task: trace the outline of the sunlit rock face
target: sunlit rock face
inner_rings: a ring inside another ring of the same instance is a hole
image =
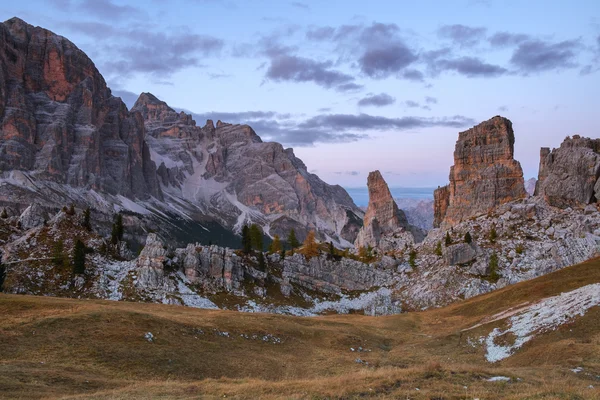
[[[470,217],[490,212],[498,206],[517,199],[525,198],[527,194],[525,190],[522,168],[519,162],[514,159],[514,149],[515,137],[510,120],[497,116],[459,134],[454,153],[454,166],[451,167],[448,186],[437,190],[435,195],[436,201],[436,226],[456,224]]]
[[[129,112],[121,100],[113,96],[92,61],[70,41],[47,30],[32,26],[17,18],[13,18],[0,25],[0,169],[29,171],[34,176],[77,187],[86,187],[109,193],[142,198],[161,197],[154,165],[144,139],[144,127],[141,115]]]

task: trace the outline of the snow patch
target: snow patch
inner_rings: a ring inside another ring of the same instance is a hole
[[[584,286],[575,290],[545,299],[520,311],[508,320],[509,327],[504,330],[496,328],[485,338],[486,348],[486,358],[488,362],[494,363],[510,356],[527,342],[533,339],[536,335],[552,331],[562,325],[571,321],[577,316],[583,316],[590,308],[600,305],[600,283]],[[502,337],[508,335],[513,344],[496,344],[498,338],[503,342]]]

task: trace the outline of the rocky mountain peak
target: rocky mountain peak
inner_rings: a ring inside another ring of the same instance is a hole
[[[437,190],[435,196],[435,218],[434,227],[442,224],[453,225],[470,217],[488,212],[500,205],[516,199],[520,199],[526,197],[523,174],[520,163],[513,158],[515,138],[511,121],[500,116],[495,117],[459,134],[454,153],[454,166],[450,167],[449,186]]]
[[[362,227],[354,244],[358,247],[367,247],[365,246],[378,247],[380,244],[380,239],[383,235],[395,232],[399,230],[408,231],[412,231],[416,233],[417,229],[409,224],[404,212],[399,209],[391,194],[389,187],[379,171],[377,170],[369,173],[367,183],[369,194],[369,203],[364,218]],[[424,235],[420,234],[418,238],[413,237],[413,241],[422,239]]]
[[[145,132],[142,118],[129,112],[121,100],[113,96],[92,61],[70,41],[45,29],[32,26],[17,18],[13,18],[0,25],[0,102],[0,169],[4,171],[18,170],[27,172],[29,176],[59,184],[133,197],[145,198],[149,196],[161,198],[154,166],[144,140]]]

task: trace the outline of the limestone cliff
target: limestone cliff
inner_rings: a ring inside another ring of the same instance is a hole
[[[488,213],[496,207],[510,201],[526,197],[522,170],[519,162],[513,159],[515,138],[511,122],[505,118],[497,116],[459,134],[454,153],[454,164],[451,168],[449,177],[450,183],[447,187],[438,189],[436,195],[436,227],[442,224],[453,225],[473,216]]]
[[[564,208],[580,205],[585,205],[597,202],[600,196],[600,139],[594,139],[584,138],[577,135],[566,138],[558,149],[541,148],[539,175],[536,190],[536,195],[542,196],[549,204],[557,207]]]
[[[419,229],[409,224],[404,212],[399,209],[391,194],[388,186],[379,171],[374,171],[369,173],[367,183],[369,194],[369,203],[364,218],[363,226],[359,233],[355,242],[355,247],[382,247],[381,238],[385,235],[393,235],[398,238],[402,238],[402,243],[395,243],[398,245],[406,244],[410,245],[422,240],[424,236],[423,232]],[[386,248],[385,250],[390,250],[393,248]]]

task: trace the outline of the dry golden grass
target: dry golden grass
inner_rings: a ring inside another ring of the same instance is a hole
[[[484,350],[466,345],[467,336],[476,337],[490,332],[490,324],[461,333],[465,329],[482,322],[487,317],[512,307],[600,281],[600,259],[592,261],[441,309],[376,318],[355,315],[303,318],[264,314],[249,314],[149,304],[4,295],[0,295],[0,398],[170,399],[174,398],[305,399],[345,398],[481,399],[592,399],[600,397],[589,385],[600,387],[600,308],[593,308],[583,317],[553,332],[542,335],[528,343],[515,355],[499,363],[490,364],[485,361]],[[268,333],[282,339],[281,344],[245,339],[241,334],[262,336]],[[512,382],[487,382],[488,378],[497,375],[512,377]],[[146,332],[154,333],[155,341],[151,344],[143,337]],[[585,373],[575,374],[569,368],[583,366]],[[359,346],[372,351],[358,353],[349,350]],[[214,331],[229,332],[229,337],[220,336]],[[370,364],[355,363],[357,357]]]

